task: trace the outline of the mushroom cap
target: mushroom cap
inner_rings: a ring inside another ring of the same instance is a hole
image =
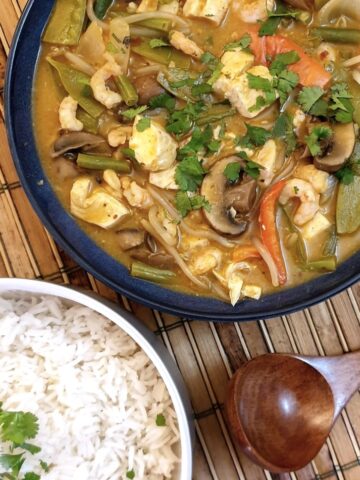
[[[51,153],[51,157],[54,158],[61,156],[67,152],[79,149],[85,147],[94,147],[99,145],[105,142],[104,138],[100,136],[85,132],[72,132],[70,133],[66,133],[60,136],[54,143],[53,148],[53,152]]]
[[[229,195],[226,195],[227,191],[231,192],[234,197],[239,200],[237,195],[233,195],[236,186],[230,186],[224,174],[224,169],[228,164],[236,162],[242,163],[239,157],[231,156],[218,161],[204,178],[201,188],[201,193],[209,202],[211,206],[210,212],[203,208],[205,216],[212,227],[219,232],[230,235],[239,235],[245,231],[248,223],[245,208],[240,213],[244,215],[239,221],[235,220],[233,215],[231,214],[231,210],[237,210],[229,202]],[[251,189],[256,194],[256,182],[252,179],[246,178],[237,186],[242,187],[246,182],[246,189]],[[246,190],[244,192],[245,196],[249,196]]]
[[[356,141],[354,125],[351,121],[351,123],[341,124],[337,124],[333,126],[332,149],[327,154],[322,157],[318,156],[314,158],[314,164],[318,169],[329,172],[336,172],[345,164],[352,154],[355,146],[355,139]]]

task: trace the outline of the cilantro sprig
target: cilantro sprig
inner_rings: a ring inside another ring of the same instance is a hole
[[[181,191],[176,193],[175,200],[175,204],[177,209],[180,213],[182,217],[185,217],[190,211],[199,209],[204,208],[208,211],[212,210],[210,204],[203,195],[190,195],[186,192]]]
[[[0,440],[5,443],[9,444],[9,449],[11,453],[7,454],[0,454],[0,467],[6,470],[0,473],[0,478],[12,480],[40,480],[40,475],[34,472],[27,472],[23,477],[20,472],[25,461],[25,452],[27,451],[33,455],[40,452],[41,448],[27,441],[36,438],[39,429],[38,418],[30,412],[22,412],[4,411],[0,401]],[[40,467],[45,470],[43,466],[48,464],[40,460]]]
[[[323,154],[326,147],[327,141],[333,136],[333,131],[330,127],[321,125],[313,128],[310,134],[305,137],[305,141],[309,149],[312,156],[317,156]]]

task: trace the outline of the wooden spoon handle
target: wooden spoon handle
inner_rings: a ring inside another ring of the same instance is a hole
[[[297,357],[311,365],[323,375],[329,384],[333,393],[335,404],[334,421],[342,409],[355,392],[360,388],[360,351],[352,353],[330,357]]]

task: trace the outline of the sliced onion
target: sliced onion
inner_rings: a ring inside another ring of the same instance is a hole
[[[86,75],[93,76],[95,72],[95,68],[84,60],[78,55],[68,51],[67,50],[64,54],[65,58],[67,58],[72,65],[78,70],[86,74]]]
[[[122,18],[129,24],[136,23],[146,20],[156,18],[163,18],[172,20],[174,24],[180,26],[185,29],[189,28],[187,22],[178,16],[168,12],[157,11],[153,12],[138,13],[127,16]]]
[[[133,71],[133,75],[136,77],[140,77],[154,74],[167,69],[163,66],[159,64],[153,64],[155,65],[150,65],[138,68],[137,70]]]
[[[346,67],[351,67],[360,63],[360,55],[358,55],[353,57],[343,62],[343,66]]]
[[[252,241],[252,242],[260,254],[264,261],[268,267],[271,278],[272,284],[275,287],[279,286],[278,271],[274,261],[268,250],[258,238],[254,237],[253,236]]]
[[[149,221],[151,225],[156,232],[167,244],[171,246],[175,246],[178,242],[178,236],[173,237],[164,227],[161,223],[158,218],[158,212],[159,214],[158,207],[156,206],[152,206],[149,211],[148,215]]]

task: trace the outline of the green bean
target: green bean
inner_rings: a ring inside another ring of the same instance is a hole
[[[126,104],[127,106],[131,106],[135,105],[138,101],[138,94],[135,87],[134,86],[126,75],[119,75],[115,80],[116,85],[120,93],[123,100]]]
[[[93,170],[102,170],[111,169],[119,172],[126,173],[130,173],[131,169],[130,165],[126,161],[122,160],[117,160],[114,158],[95,155],[84,154],[80,153],[77,158],[77,165],[82,168]]]
[[[152,267],[141,262],[136,261],[131,264],[131,275],[135,277],[140,278],[144,280],[147,280],[160,283],[165,283],[173,279],[176,275],[175,273],[169,270],[165,270]]]
[[[146,27],[165,32],[169,32],[171,30],[172,26],[172,21],[168,19],[162,18],[153,18],[151,19],[144,20],[142,21],[137,23],[137,25]]]
[[[94,12],[97,18],[99,18],[101,20],[104,18],[108,10],[113,2],[113,0],[96,0],[94,7]]]
[[[235,115],[236,111],[230,105],[222,104],[213,104],[210,108],[203,112],[198,115],[196,122],[198,126],[201,126],[220,121],[228,117]]]
[[[148,40],[143,40],[141,44],[132,46],[132,51],[136,53],[141,56],[153,61],[165,65],[169,65],[172,61],[176,67],[187,70],[191,67],[190,66],[191,60],[189,56],[171,47],[165,47],[151,48]]]
[[[76,115],[78,120],[79,120],[83,123],[84,127],[84,131],[95,134],[99,133],[98,132],[98,119],[94,118],[81,108],[79,108]]]
[[[324,41],[332,42],[337,43],[360,43],[360,30],[358,29],[335,28],[329,27],[319,27],[311,29],[312,33],[320,37]]]
[[[53,9],[51,18],[47,26],[42,40],[47,43],[66,45],[77,45],[79,41],[82,31],[85,17],[86,7],[86,0],[57,0]]]
[[[88,114],[95,118],[99,117],[106,108],[91,97],[90,77],[66,64],[57,61],[50,57],[47,57],[47,61],[55,68],[65,89],[79,104]]]
[[[324,270],[331,271],[335,271],[336,269],[337,264],[337,260],[336,256],[332,256],[322,259],[318,260],[309,262],[305,264],[304,269],[306,270],[315,271]]]

